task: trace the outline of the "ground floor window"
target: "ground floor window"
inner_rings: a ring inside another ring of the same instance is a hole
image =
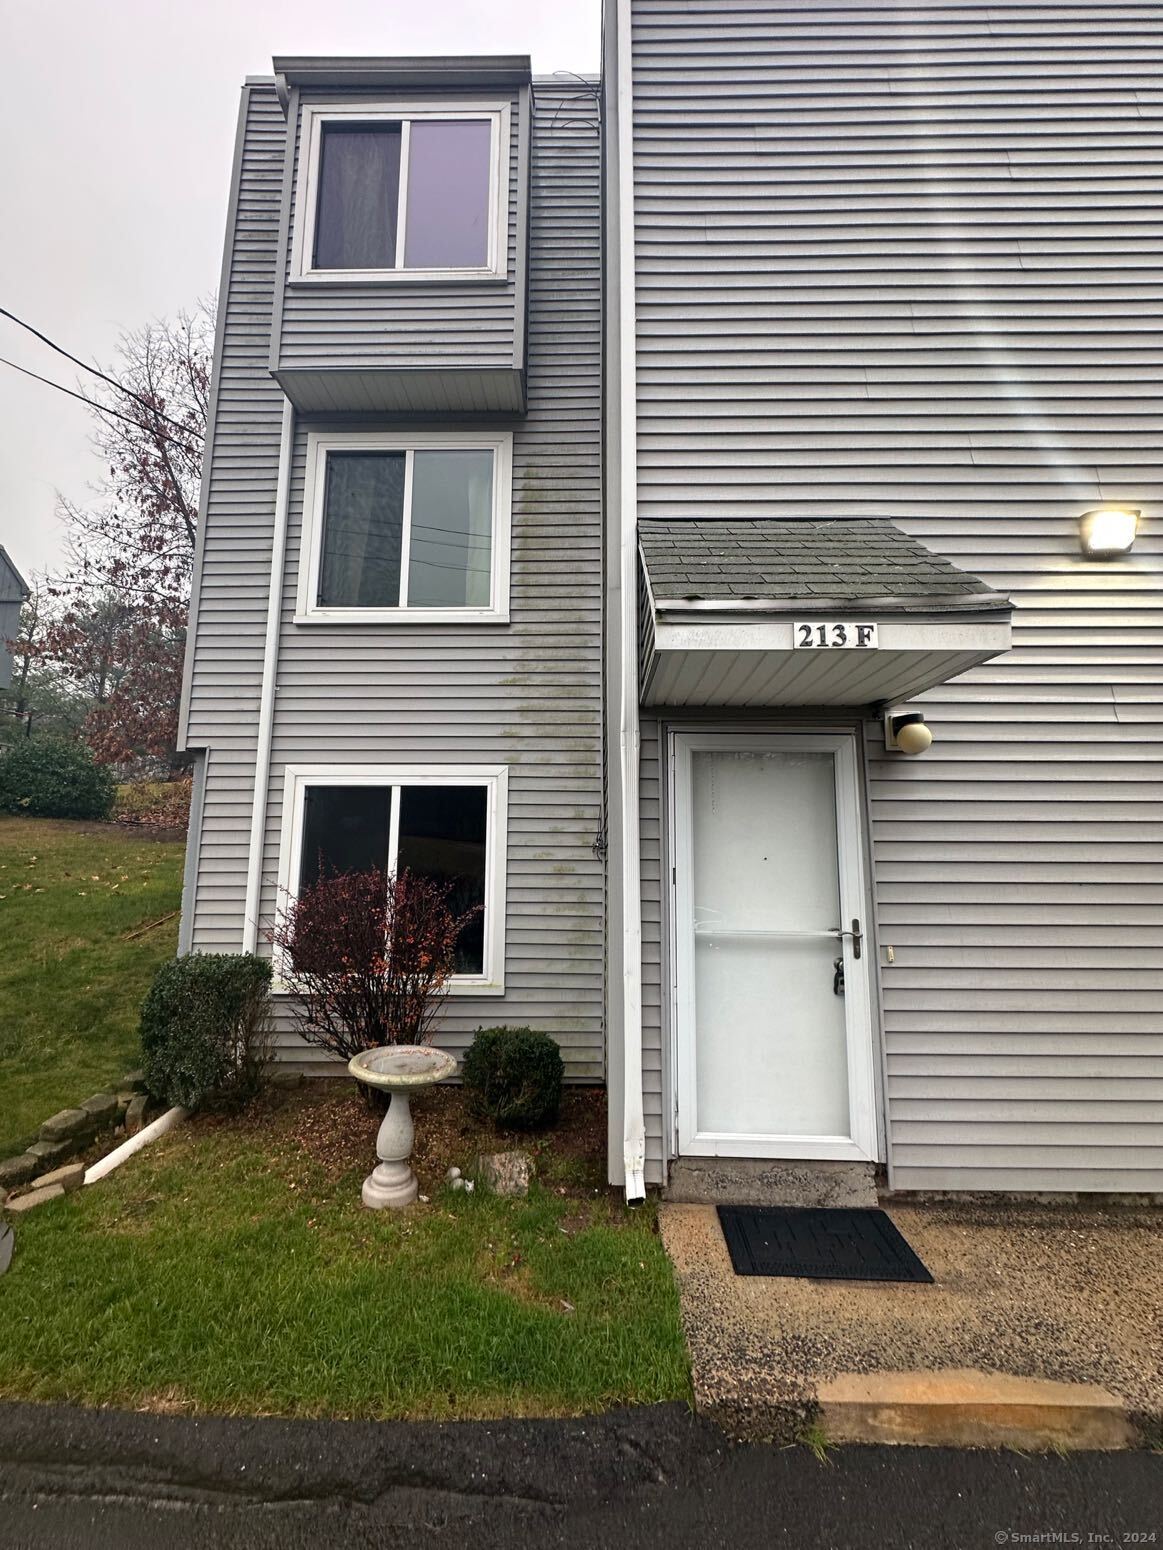
[[[453,992],[498,992],[503,989],[506,802],[507,771],[500,767],[317,767],[287,769],[280,881],[283,899],[328,873],[379,869],[389,873],[406,869],[452,885],[449,902],[454,914],[481,907],[458,941]]]

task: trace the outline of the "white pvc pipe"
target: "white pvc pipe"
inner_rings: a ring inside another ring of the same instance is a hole
[[[182,1122],[188,1116],[188,1110],[176,1105],[126,1141],[87,1170],[83,1180],[84,1186],[94,1183],[113,1171],[129,1157]]]
[[[619,476],[621,621],[620,758],[622,793],[621,875],[623,926],[623,1155],[626,1200],[632,1204],[645,1198],[645,1133],[642,1058],[642,959],[639,809],[640,746],[638,666],[636,364],[636,319],[634,249],[633,126],[630,0],[618,0],[613,9],[617,40],[616,74],[619,266]]]

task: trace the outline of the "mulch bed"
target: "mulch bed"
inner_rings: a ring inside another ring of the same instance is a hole
[[[589,1197],[606,1192],[606,1092],[598,1088],[566,1087],[559,1119],[552,1128],[538,1132],[501,1131],[469,1114],[464,1088],[441,1084],[413,1098],[411,1107],[416,1131],[412,1160],[423,1193],[433,1193],[444,1181],[448,1166],[456,1165],[468,1174],[479,1154],[520,1148],[530,1153],[542,1184],[563,1196]],[[309,1079],[301,1089],[270,1091],[236,1116],[202,1116],[199,1124],[255,1133],[279,1147],[299,1153],[334,1181],[353,1171],[369,1172],[375,1161],[375,1138],[383,1113],[366,1103],[354,1082],[344,1078]]]

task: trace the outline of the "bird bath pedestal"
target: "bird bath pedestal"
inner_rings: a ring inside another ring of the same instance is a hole
[[[419,1185],[409,1163],[414,1134],[409,1102],[412,1092],[445,1079],[457,1070],[454,1056],[427,1046],[382,1046],[359,1053],[349,1061],[349,1071],[359,1081],[390,1093],[389,1106],[378,1132],[376,1150],[380,1162],[362,1184],[362,1203],[371,1209],[404,1208],[416,1201]]]

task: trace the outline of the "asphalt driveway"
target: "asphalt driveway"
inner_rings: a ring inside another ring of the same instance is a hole
[[[411,1550],[470,1544],[474,1550],[528,1546],[708,1547],[867,1550],[910,1545],[929,1550],[973,1550],[1002,1544],[1163,1545],[1163,1456],[1144,1452],[1044,1455],[937,1449],[856,1447],[835,1450],[823,1463],[805,1449],[730,1444],[713,1424],[674,1406],[622,1411],[584,1420],[424,1425],[172,1417],[15,1405],[0,1408],[0,1544],[7,1550],[170,1550],[207,1546],[286,1550],[408,1545]]]

